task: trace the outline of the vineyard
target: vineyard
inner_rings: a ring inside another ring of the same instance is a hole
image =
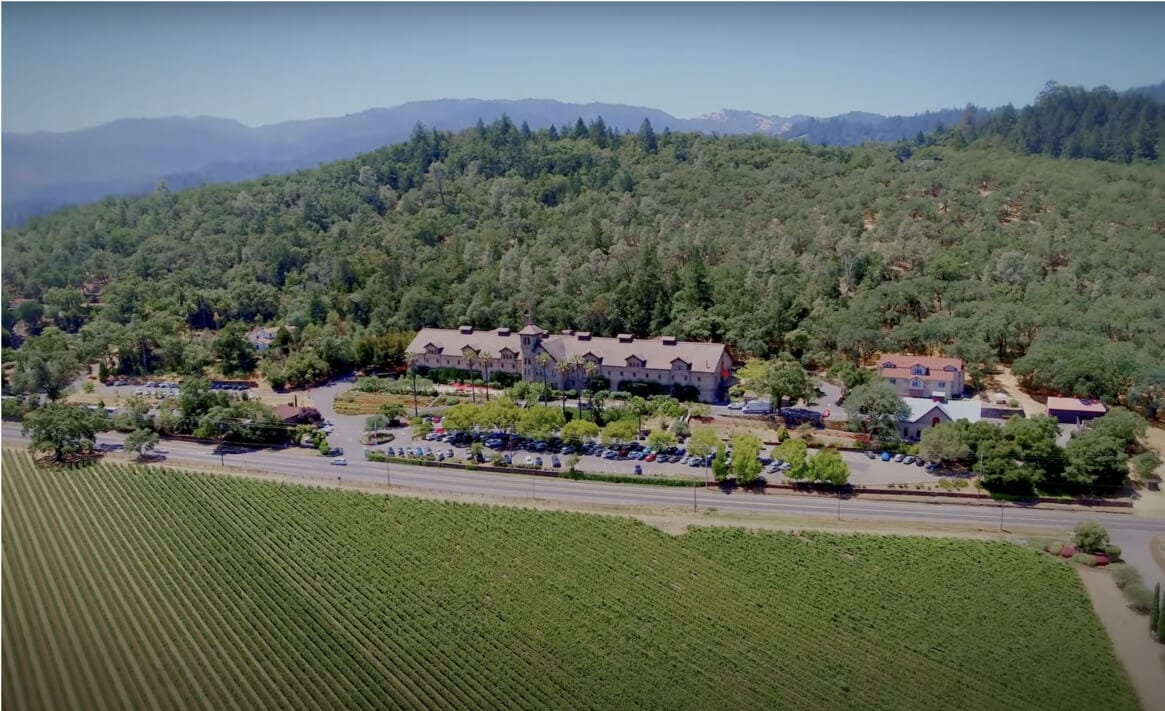
[[[631,708],[1134,709],[1137,703],[1072,569],[1029,550],[1003,543],[817,534],[756,534],[734,529],[705,529],[677,538],[629,519],[425,501],[111,464],[73,470],[39,470],[24,453],[3,453],[3,701],[21,709],[142,708]]]

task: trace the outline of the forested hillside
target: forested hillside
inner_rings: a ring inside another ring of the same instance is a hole
[[[787,352],[821,367],[840,356],[861,359],[881,349],[954,353],[980,364],[1009,360],[1037,387],[1113,399],[1165,380],[1165,171],[1157,164],[1123,165],[1022,156],[984,143],[919,147],[909,159],[887,146],[823,148],[763,137],[719,137],[651,131],[619,136],[598,123],[533,133],[506,120],[455,136],[417,129],[411,141],[296,175],[95,204],[51,215],[3,235],[4,296],[45,301],[43,320],[33,304],[5,311],[5,342],[47,320],[76,333],[86,356],[116,345],[119,368],[197,369],[214,355],[199,333],[235,322],[292,325],[295,338],[272,353],[311,358],[328,370],[364,364],[372,356],[359,337],[436,326],[519,324],[528,305],[541,326],[725,340],[737,355]],[[81,305],[81,284],[101,305]]]
[[[1120,93],[1103,86],[1090,90],[1053,83],[1047,85],[1034,104],[1017,111],[1009,105],[996,110],[986,117],[971,106],[961,119],[959,131],[970,138],[999,137],[1007,146],[1029,155],[1044,155],[1061,158],[1087,158],[1123,163],[1158,160],[1165,142],[1165,106],[1160,102],[1161,85]]]

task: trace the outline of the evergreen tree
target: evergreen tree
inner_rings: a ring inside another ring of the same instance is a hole
[[[582,117],[580,115],[576,122],[573,133],[573,138],[578,139],[585,139],[589,134],[587,126]]]
[[[552,123],[548,131],[548,135],[551,141],[555,141],[559,140],[559,135],[558,131]]]
[[[640,143],[644,151],[650,154],[656,153],[658,149],[658,142],[655,134],[649,119],[645,118],[639,130],[638,134]]]
[[[1150,633],[1158,633],[1159,620],[1161,608],[1161,596],[1160,583],[1157,583],[1154,588],[1153,597],[1150,608]],[[1163,641],[1159,634],[1158,635],[1158,640]]]
[[[1159,610],[1158,612],[1156,633],[1158,642],[1165,644],[1165,616],[1160,609],[1161,605],[1160,601],[1158,601]]]
[[[602,117],[598,116],[590,125],[588,131],[590,139],[600,148],[606,148],[609,143],[609,138],[607,127]]]
[[[520,130],[520,134],[523,140],[529,140],[532,134],[531,130],[527,122],[524,120],[521,125]]]

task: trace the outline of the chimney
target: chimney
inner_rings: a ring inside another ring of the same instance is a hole
[[[509,328],[502,327],[497,329],[497,336],[506,336],[510,335],[511,331]]]
[[[561,335],[567,336],[571,336],[575,335],[575,331],[572,329],[564,329],[561,331]]]
[[[472,326],[464,325],[459,327],[459,332],[464,335],[468,335],[473,333],[473,329]]]
[[[633,342],[634,338],[631,334],[618,334],[617,338],[620,343],[629,343]]]
[[[578,332],[575,334],[576,338],[580,341],[589,341],[591,338],[591,332]]]
[[[661,339],[663,345],[670,346],[675,346],[677,342],[676,337],[672,336],[662,336]]]

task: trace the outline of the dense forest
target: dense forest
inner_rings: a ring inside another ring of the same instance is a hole
[[[1158,162],[1127,164],[1018,155],[997,144],[1013,134],[968,142],[950,129],[905,152],[892,146],[820,147],[763,137],[657,133],[646,123],[637,134],[619,134],[597,121],[535,132],[504,119],[454,136],[417,127],[411,140],[308,172],[175,193],[163,186],[142,199],[112,199],[37,219],[3,236],[4,344],[11,347],[50,324],[72,334],[81,359],[116,353],[107,367],[124,372],[163,369],[193,373],[216,358],[247,360],[239,345],[243,324],[286,326],[261,368],[304,381],[353,367],[379,367],[400,358],[401,333],[428,326],[519,324],[528,307],[543,328],[724,340],[737,356],[788,354],[822,368],[839,358],[862,360],[883,349],[956,354],[970,360],[974,374],[998,361],[1009,362],[1034,388],[1108,399],[1165,397],[1165,171]]]
[[[1156,161],[1165,143],[1165,106],[1151,88],[1121,93],[1102,87],[1090,90],[1050,82],[1034,103],[1018,111],[1010,105],[988,112],[969,105],[954,127],[952,137],[956,143],[980,139],[1001,141],[1003,145],[1026,155],[1043,155],[1059,158],[1102,160],[1128,164],[1137,161]]]

